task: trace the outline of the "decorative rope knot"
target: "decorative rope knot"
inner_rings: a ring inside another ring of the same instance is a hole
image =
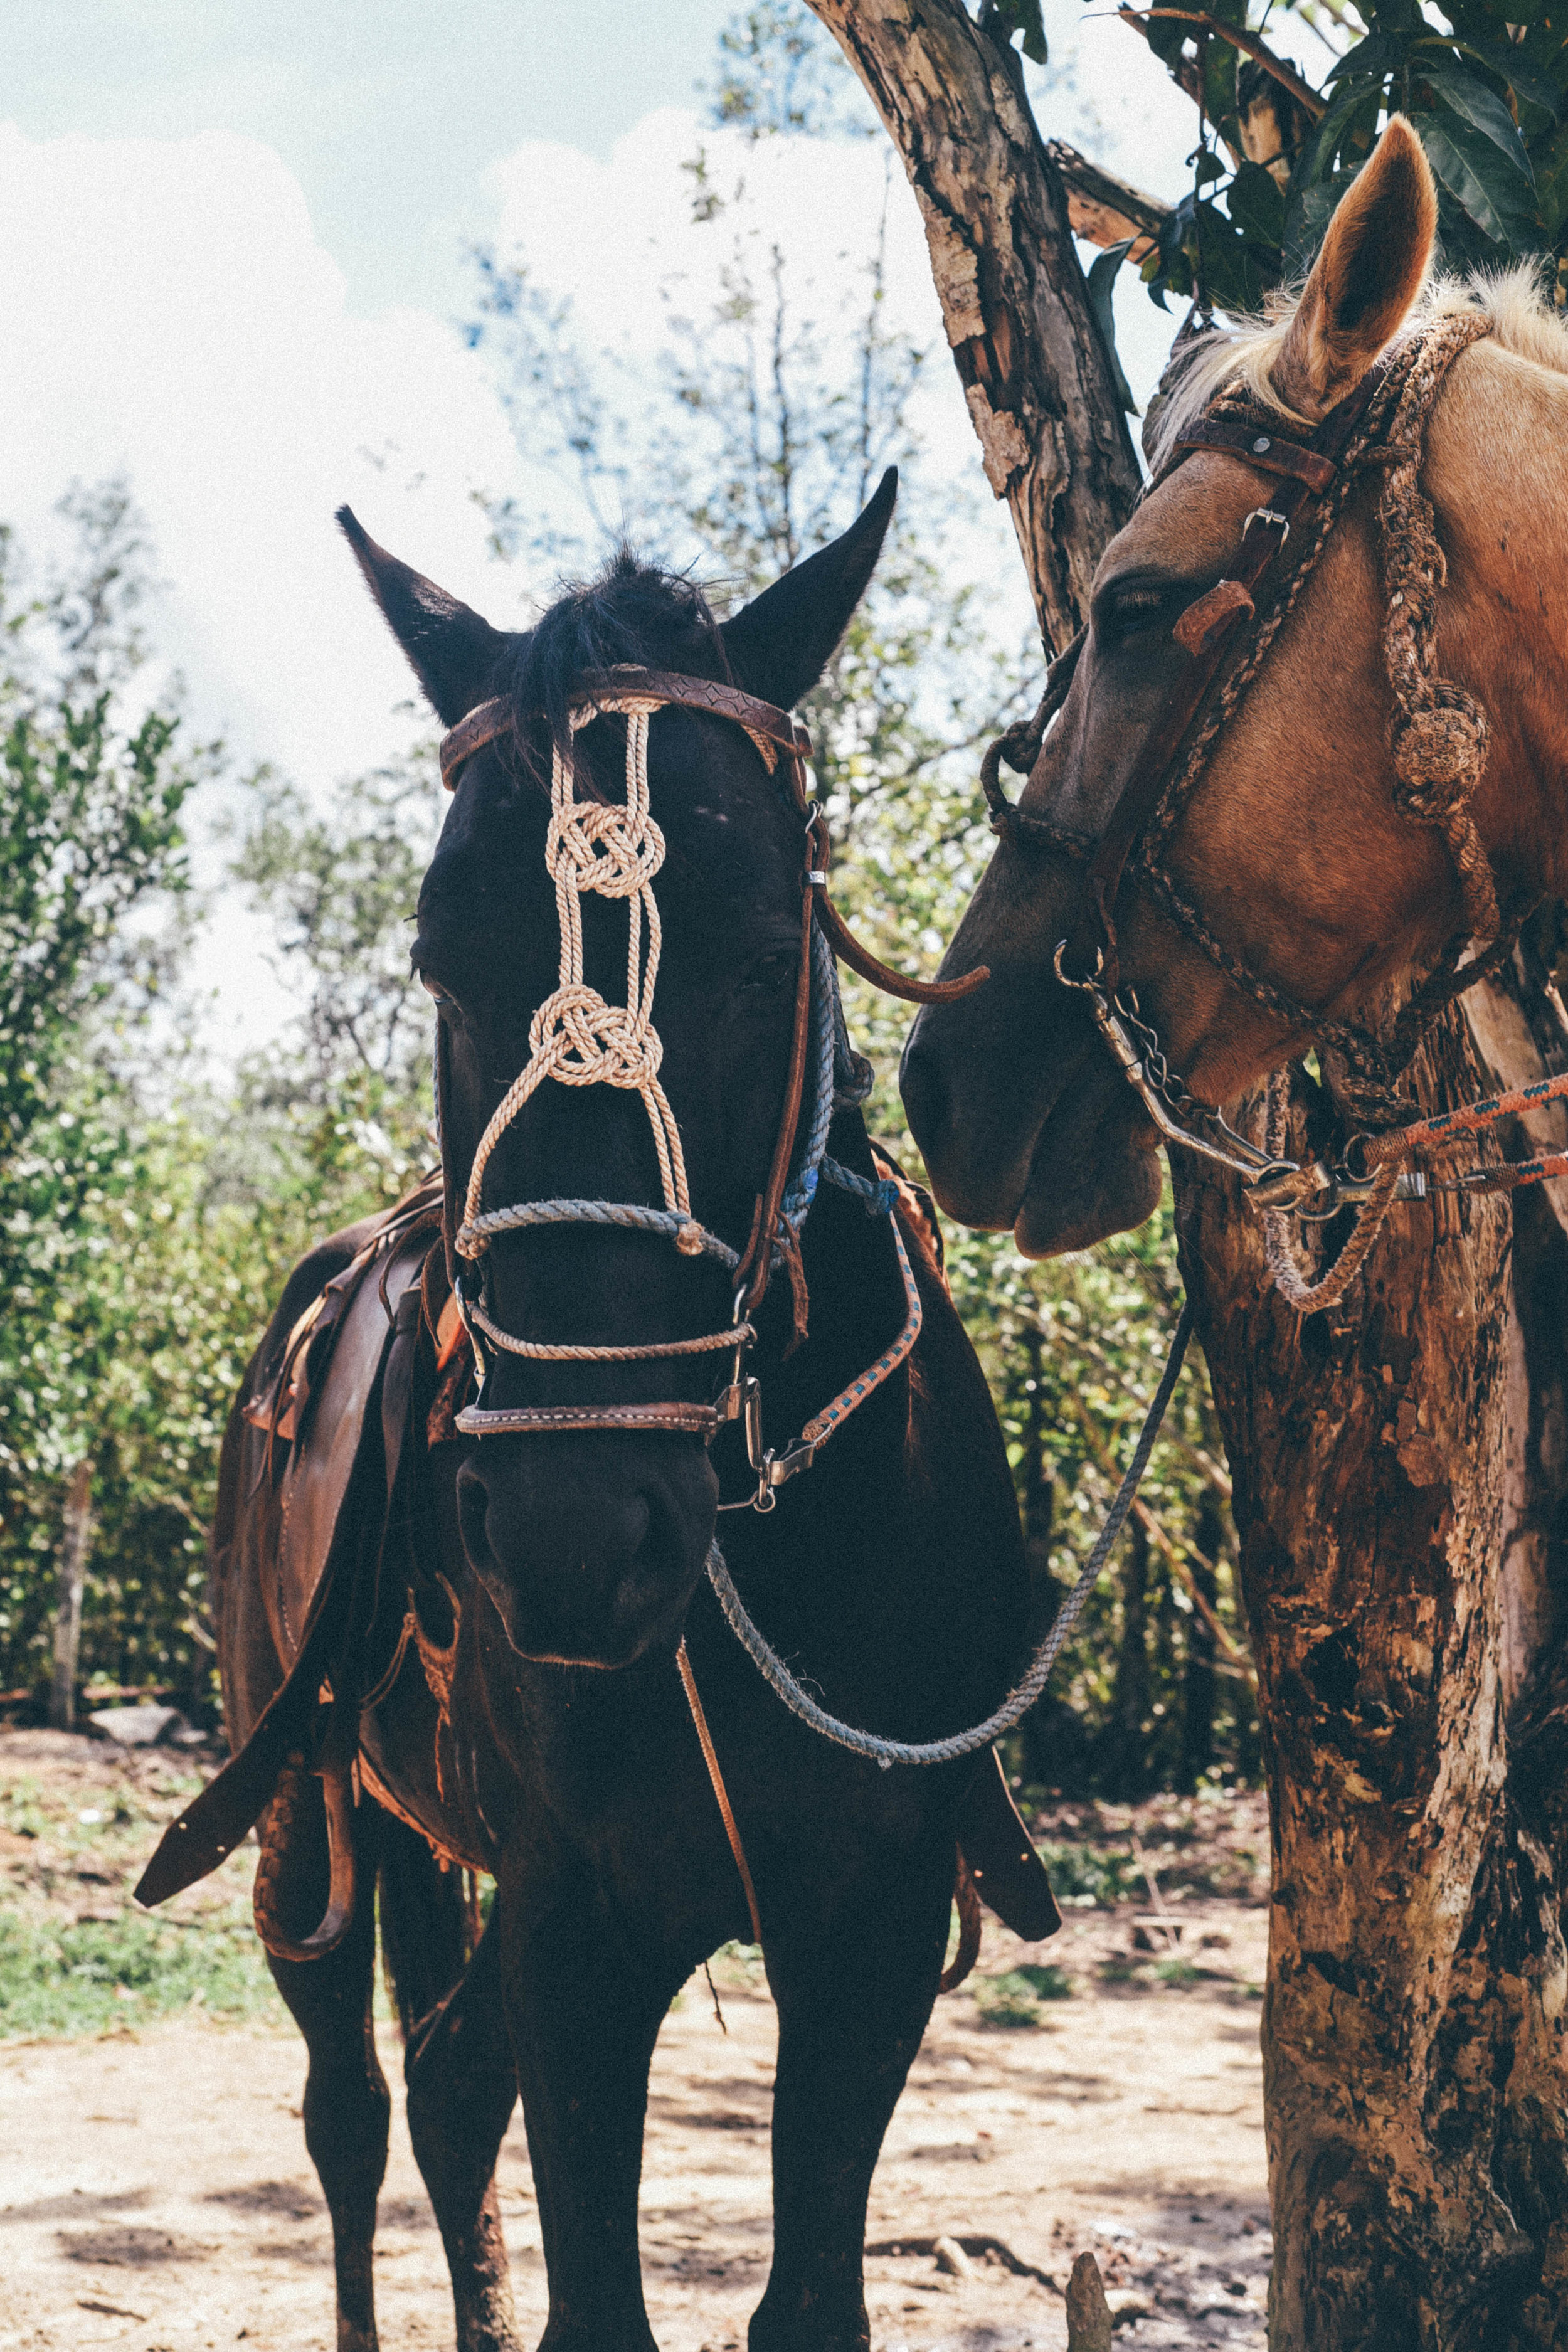
[[[657,1078],[662,1060],[662,1042],[639,1011],[625,1006],[609,1004],[592,987],[577,984],[556,990],[534,1013],[528,1030],[531,1057],[542,1065],[542,1073],[571,1086],[601,1083],[639,1092]]]
[[[1397,778],[1393,795],[1401,813],[1426,823],[1439,822],[1463,803],[1476,788],[1487,754],[1489,730],[1487,714],[1462,688],[1438,687],[1443,698],[1437,707],[1412,711],[1397,719],[1393,729],[1392,751]]]
[[[637,824],[633,810],[616,804],[571,803],[564,811],[552,810],[545,852],[547,871],[559,888],[563,881],[579,894],[590,892],[610,899],[631,897],[647,887],[663,865],[666,850],[663,833],[649,814]]]

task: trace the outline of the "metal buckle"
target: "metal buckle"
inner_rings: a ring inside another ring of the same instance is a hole
[[[1278,526],[1281,533],[1280,547],[1285,544],[1289,535],[1290,524],[1287,518],[1272,508],[1263,507],[1249,512],[1244,522],[1244,536],[1254,521]]]

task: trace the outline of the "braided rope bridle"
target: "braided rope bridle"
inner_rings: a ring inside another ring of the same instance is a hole
[[[1089,866],[1088,906],[1099,935],[1092,970],[1076,979],[1064,969],[1068,940],[1057,949],[1058,977],[1087,993],[1097,1028],[1167,1141],[1239,1172],[1264,1223],[1267,1262],[1279,1288],[1303,1313],[1336,1305],[1362,1267],[1395,1200],[1425,1198],[1436,1187],[1424,1170],[1401,1169],[1388,1152],[1351,1163],[1365,1131],[1389,1128],[1405,1108],[1395,1087],[1433,1022],[1462,992],[1496,971],[1514,950],[1523,915],[1504,926],[1490,863],[1471,804],[1486,762],[1489,728],[1483,706],[1436,669],[1436,595],[1447,575],[1431,506],[1419,487],[1426,423],[1452,362],[1491,329],[1488,314],[1471,307],[1413,336],[1373,367],[1303,445],[1234,382],[1222,390],[1143,493],[1157,489],[1194,451],[1220,452],[1275,479],[1270,504],[1248,514],[1231,572],[1180,615],[1173,634],[1187,658],[1098,839],[1008,803],[998,780],[1001,761],[1024,773],[1038,760],[1047,725],[1065,702],[1088,633],[1083,629],[1052,667],[1038,710],[990,746],[981,773],[994,831],[1017,847],[1056,850]],[[1215,749],[1300,597],[1362,478],[1374,467],[1384,473],[1376,512],[1386,605],[1383,656],[1392,696],[1389,731],[1396,812],[1440,832],[1460,880],[1465,922],[1383,1039],[1359,1024],[1334,1021],[1251,969],[1217,934],[1166,867],[1168,850]],[[1163,911],[1242,994],[1335,1057],[1337,1092],[1363,1131],[1334,1165],[1286,1159],[1287,1076],[1276,1071],[1268,1083],[1264,1150],[1237,1134],[1172,1072],[1132,991],[1120,991],[1115,909],[1124,874],[1134,860],[1139,879]],[[1322,1223],[1353,1202],[1361,1211],[1350,1240],[1329,1272],[1317,1278],[1297,1255],[1290,1218]],[[1304,521],[1291,568],[1281,574],[1279,559]],[[1467,1189],[1487,1189],[1479,1170],[1457,1181]]]
[[[843,1169],[825,1150],[835,1103],[864,1099],[870,1078],[848,1046],[834,961],[836,949],[880,988],[917,1002],[945,1001],[983,984],[984,968],[953,982],[925,983],[893,973],[852,940],[827,898],[829,849],[825,817],[805,789],[810,738],[791,715],[721,682],[629,667],[584,680],[569,709],[567,740],[552,742],[545,864],[554,887],[561,947],[557,986],[531,1016],[528,1061],[497,1104],[474,1152],[452,1249],[480,1278],[452,1293],[472,1345],[479,1396],[455,1417],[458,1430],[470,1436],[600,1430],[686,1432],[710,1443],[727,1421],[742,1421],[757,1489],[741,1507],[773,1508],[778,1486],[810,1465],[822,1444],[909,1356],[922,1327],[919,1292],[897,1223],[890,1226],[905,1297],[904,1321],[892,1345],[807,1423],[797,1443],[780,1453],[763,1447],[760,1382],[744,1370],[772,1268],[798,1255],[799,1234],[822,1180],[860,1196],[871,1214],[890,1213],[897,1188]],[[693,1215],[679,1124],[658,1077],[664,1048],[652,1017],[663,934],[654,883],[665,861],[665,838],[652,814],[647,762],[649,719],[671,705],[722,718],[744,730],[772,776],[780,772],[803,831],[802,924],[789,1069],[780,1125],[746,1250],[738,1250]],[[667,1236],[685,1257],[716,1259],[734,1282],[733,1320],[722,1329],[689,1339],[602,1346],[531,1340],[505,1330],[485,1302],[483,1262],[499,1236],[562,1223],[597,1224]],[[485,1174],[506,1131],[546,1079],[575,1088],[605,1084],[640,1096],[652,1132],[664,1205],[566,1198],[483,1207]],[[531,1361],[634,1362],[729,1353],[729,1376],[711,1402],[487,1407],[486,1347]],[[612,1003],[584,978],[582,899],[589,894],[627,904],[626,1001]],[[605,715],[626,719],[624,802],[606,801],[579,772],[573,747],[579,731]],[[515,737],[514,707],[503,697],[477,707],[442,741],[442,778],[454,790],[466,761],[489,744]]]

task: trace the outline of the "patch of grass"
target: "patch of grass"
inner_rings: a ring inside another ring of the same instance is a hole
[[[973,1997],[983,2026],[1000,2029],[1038,2028],[1046,2021],[1041,2015],[1040,2000],[1068,1997],[1073,1988],[1062,1970],[1054,1967],[1025,1966],[994,1978],[977,1978],[973,1982]]]
[[[1037,1998],[1045,2000],[1057,2000],[1071,1998],[1075,1990],[1074,1983],[1064,1969],[1054,1963],[1023,1965],[1013,1972],[1030,1983]]]
[[[35,1781],[25,1780],[16,1782],[5,1795],[4,1826],[11,1834],[29,1839],[37,1839],[44,1833],[46,1820],[40,1802],[40,1792]]]
[[[1191,1959],[1180,1954],[1174,1954],[1156,1961],[1153,1973],[1157,1980],[1163,1985],[1184,1988],[1197,1981],[1201,1972]]]
[[[132,1917],[56,1926],[13,1916],[0,1916],[0,2038],[94,2035],[199,2005],[206,2013],[229,2019],[247,2018],[272,2006],[276,1997],[260,1944],[247,1924],[163,1925]]]

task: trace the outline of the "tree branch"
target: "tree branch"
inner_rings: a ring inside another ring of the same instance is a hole
[[[1074,236],[1102,248],[1130,237],[1134,241],[1128,257],[1135,266],[1143,260],[1174,208],[1096,165],[1066,142],[1051,139],[1045,142],[1046,152],[1059,173],[1066,189],[1070,226]]]
[[[1326,103],[1294,70],[1275,56],[1257,36],[1225,23],[1205,12],[1160,5],[1141,12],[1129,8],[1118,9],[1122,20],[1142,30],[1146,18],[1173,19],[1188,22],[1223,39],[1255,60],[1284,88],[1316,121],[1326,113]]]
[[[1141,478],[1072,239],[1067,192],[1038,132],[1004,48],[982,31],[960,0],[809,0],[864,83],[900,156],[922,214],[944,324],[994,493],[1008,500],[1047,643],[1059,648],[1082,623],[1098,554],[1131,513]]]

